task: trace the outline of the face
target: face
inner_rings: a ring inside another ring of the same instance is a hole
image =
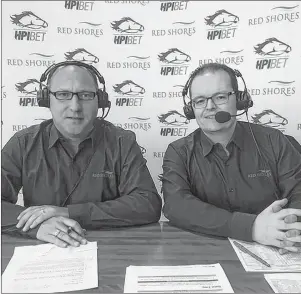
[[[87,134],[93,127],[93,123],[97,115],[98,109],[98,102],[96,94],[93,100],[88,100],[84,101],[79,99],[77,95],[73,95],[72,100],[59,100],[52,94],[50,94],[50,108],[55,126],[61,132],[64,137],[72,139],[73,138],[80,138]],[[87,91],[96,92],[97,87],[91,74],[87,69],[77,66],[70,65],[65,67],[57,69],[51,78],[49,88],[51,92],[62,91],[78,92]]]
[[[205,132],[215,132],[224,131],[231,128],[235,122],[235,117],[229,121],[224,123],[218,123],[215,119],[215,114],[219,111],[224,111],[228,112],[232,115],[235,115],[237,113],[236,104],[236,98],[235,94],[231,94],[226,104],[216,105],[211,99],[207,100],[207,106],[203,108],[198,109],[193,106],[194,111],[197,122],[200,128]],[[230,77],[225,71],[221,70],[216,72],[207,72],[201,75],[196,76],[193,81],[191,85],[191,97],[192,101],[198,101],[200,97],[204,97],[208,98],[215,94],[220,93],[226,93],[231,92],[235,89],[232,88]]]

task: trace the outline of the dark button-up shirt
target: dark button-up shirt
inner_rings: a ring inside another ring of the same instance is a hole
[[[24,207],[39,205],[67,206],[70,218],[76,220],[85,228],[95,229],[99,228],[137,225],[155,222],[160,218],[162,201],[158,194],[133,132],[124,130],[106,121],[96,119],[93,130],[90,134],[79,146],[78,151],[75,155],[68,143],[60,134],[55,127],[52,120],[46,121],[39,125],[32,126],[15,134],[2,149],[2,225],[17,224],[16,216],[26,208],[15,205],[20,188],[23,187]]]
[[[258,152],[247,122],[237,122],[233,136],[226,148],[231,153],[228,157],[221,144],[214,144],[199,128],[189,135],[170,144],[165,154],[163,165],[163,194],[165,203],[163,208],[163,212],[170,222],[180,227],[198,232],[250,241],[252,241],[252,226],[257,215],[275,200],[287,197],[289,201],[288,207],[301,208],[301,155],[280,131],[267,127],[251,124],[253,132],[259,148]]]

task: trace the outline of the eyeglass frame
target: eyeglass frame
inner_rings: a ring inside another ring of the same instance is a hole
[[[72,100],[73,96],[76,95],[80,101],[91,101],[95,99],[95,96],[97,96],[97,93],[92,91],[84,91],[78,92],[64,91],[57,91],[53,92],[49,90],[48,89],[49,93],[50,93],[59,101],[68,101]],[[57,95],[58,92],[60,92],[71,93],[72,95],[70,99],[58,99],[56,95]],[[92,99],[81,99],[78,94],[82,94],[80,93],[93,93],[94,95]]]
[[[209,97],[202,97],[203,96],[197,97],[200,98],[200,97],[205,98],[206,98],[206,102],[203,107],[196,107],[195,105],[196,101],[191,100],[191,103],[193,107],[197,109],[201,109],[206,108],[208,104],[208,100],[211,99],[214,104],[217,105],[223,105],[228,103],[229,101],[230,94],[231,95],[236,94],[236,92],[235,91],[232,91],[228,92],[220,92],[216,93],[213,95]],[[219,95],[220,94],[227,94],[228,96],[227,101],[223,103],[219,104],[217,104],[213,101],[213,97],[217,95]]]

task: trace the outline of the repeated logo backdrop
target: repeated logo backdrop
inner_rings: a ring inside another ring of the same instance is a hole
[[[189,134],[197,128],[196,122],[187,120],[183,113],[183,106],[181,92],[186,81],[193,69],[202,64],[217,62],[226,64],[241,71],[254,101],[254,107],[249,110],[249,118],[251,122],[277,128],[286,134],[293,135],[301,144],[301,113],[300,84],[301,52],[300,25],[300,2],[296,1],[269,2],[195,1],[76,1],[14,1],[3,2],[2,9],[3,38],[2,55],[2,141],[3,145],[17,131],[50,118],[50,110],[37,107],[36,92],[39,87],[40,76],[51,64],[65,60],[79,60],[93,65],[103,74],[112,105],[111,111],[107,119],[116,125],[135,132],[143,155],[147,159],[148,165],[159,192],[161,191],[162,161],[166,149],[169,143]],[[240,120],[246,120],[244,115]]]

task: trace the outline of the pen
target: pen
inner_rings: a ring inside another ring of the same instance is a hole
[[[241,244],[235,241],[233,241],[234,245],[238,248],[243,252],[249,255],[264,265],[268,267],[271,267],[270,264],[269,264],[264,260],[250,251],[245,247]]]
[[[71,226],[70,226],[69,225],[67,232],[68,235],[71,235],[69,234],[73,232],[73,230]]]
[[[75,232],[73,228],[70,226],[69,226],[67,230],[67,234],[69,235],[70,233]],[[86,230],[84,229],[83,228],[84,236],[86,234]]]

